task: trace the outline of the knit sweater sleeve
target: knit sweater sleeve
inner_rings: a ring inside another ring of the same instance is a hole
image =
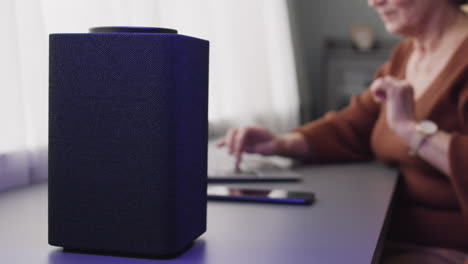
[[[371,146],[371,137],[372,131],[380,113],[381,105],[374,101],[370,89],[368,89],[361,94],[353,96],[349,105],[340,111],[336,112],[328,112],[324,117],[293,130],[303,134],[311,151],[310,161],[319,163],[330,162],[355,161],[369,160],[374,158]],[[401,66],[411,47],[409,41],[402,41],[393,51],[389,59],[376,73],[375,78],[388,75],[394,75],[403,68]]]
[[[374,102],[370,90],[368,90],[363,93],[352,97],[350,104],[345,108],[338,112],[329,112],[323,117],[301,127],[295,130],[302,134],[306,140],[311,151],[311,160],[314,162],[328,162],[368,160],[373,158],[370,142],[371,133],[375,122],[379,114],[380,106]]]
[[[452,184],[459,202],[464,220],[466,230],[468,230],[468,156],[468,78],[463,78],[465,79],[461,89],[460,95],[458,96],[459,100],[458,107],[458,116],[461,126],[460,130],[451,134],[451,139],[449,145],[449,156],[450,168],[452,176]]]
[[[302,134],[306,140],[311,151],[310,161],[320,163],[329,162],[352,161],[361,161],[373,159],[374,157],[371,146],[371,137],[372,131],[380,113],[381,105],[373,101],[371,90],[368,89],[361,94],[353,96],[349,105],[340,111],[336,112],[328,112],[324,117],[293,130]],[[397,45],[393,51],[389,59],[375,74],[375,78],[388,75],[398,75],[399,71],[403,68],[402,65],[411,48],[411,44],[409,40],[404,40]]]

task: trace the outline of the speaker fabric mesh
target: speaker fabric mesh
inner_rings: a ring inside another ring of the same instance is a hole
[[[206,177],[207,155],[208,61],[209,45],[207,41],[177,34],[92,33],[88,34],[50,34],[49,92],[49,244],[71,249],[92,250],[155,255],[165,255],[178,253],[206,230]]]

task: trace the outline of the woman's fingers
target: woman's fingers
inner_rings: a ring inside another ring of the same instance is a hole
[[[404,95],[401,93],[407,93],[410,89],[412,93],[412,88],[409,82],[405,80],[398,80],[393,77],[389,76],[385,76],[377,79],[372,83],[370,88],[374,99],[376,102],[381,103],[387,102],[388,100],[392,100],[396,97],[401,97]]]
[[[233,138],[235,135],[235,129],[229,129],[225,136],[220,140],[216,143],[217,148],[218,147],[227,147],[229,153],[231,151],[232,147]]]
[[[228,136],[227,140],[228,144],[229,153],[231,156],[234,152],[235,145],[236,139],[236,138],[238,131],[237,129],[230,129],[227,136]]]
[[[235,163],[236,167],[238,167],[242,159],[242,153],[244,150],[244,145],[248,136],[249,130],[249,128],[242,128],[238,130],[236,142],[234,154],[235,156]]]
[[[383,78],[378,78],[372,83],[370,88],[373,96],[374,101],[378,103],[384,103],[387,97],[383,81]]]
[[[389,76],[381,78],[380,82],[375,81],[370,89],[375,97],[384,98],[378,95],[379,91],[385,93],[385,100],[380,102],[384,102],[387,113],[387,121],[390,128],[399,135],[402,136],[406,133],[408,124],[415,120],[414,109],[414,93],[413,88],[407,80],[399,80]]]
[[[222,138],[222,139],[217,142],[216,143],[217,148],[218,147],[222,147],[226,145],[225,137]]]
[[[250,126],[246,127],[228,130],[224,138],[217,142],[217,146],[221,147],[224,146],[228,149],[228,153],[234,156],[236,168],[241,163],[242,159],[243,152],[251,153],[255,153],[267,155],[271,155],[275,153],[276,141],[274,140],[276,136],[269,130],[263,127],[259,126]]]

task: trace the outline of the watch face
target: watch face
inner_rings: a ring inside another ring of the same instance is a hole
[[[436,132],[438,128],[437,129],[437,125],[433,122],[428,120],[425,120],[419,123],[419,128],[423,133],[428,134],[432,134]]]

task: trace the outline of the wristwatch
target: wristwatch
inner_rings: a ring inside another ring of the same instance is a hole
[[[410,145],[409,155],[414,157],[417,153],[419,149],[427,138],[435,134],[438,130],[438,126],[433,122],[429,120],[425,120],[418,122],[415,126],[416,133],[413,136],[411,140]]]

